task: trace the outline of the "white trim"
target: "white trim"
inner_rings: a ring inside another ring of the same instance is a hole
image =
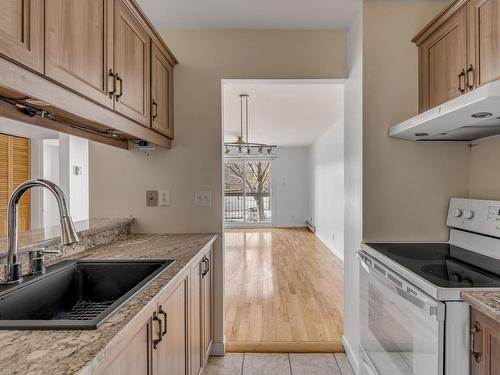
[[[211,356],[224,356],[226,351],[226,336],[224,336],[224,338],[223,342],[214,342],[212,345],[210,353]]]
[[[246,85],[244,84],[253,85],[344,85],[347,80],[345,79],[221,79],[222,86],[229,85]]]
[[[353,351],[345,335],[342,335],[342,340],[344,348],[347,358],[351,365],[355,373],[355,374],[359,374],[359,363],[357,357]]]

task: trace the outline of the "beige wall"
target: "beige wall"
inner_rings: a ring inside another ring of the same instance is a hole
[[[447,3],[421,2],[374,1],[365,3],[364,12],[364,151],[364,241],[390,241],[447,240],[447,230],[444,223],[450,196],[468,196],[468,181],[469,149],[466,144],[418,143],[393,139],[387,136],[388,127],[417,114],[417,47],[410,42],[413,36],[444,7]]]
[[[500,168],[499,164],[500,160],[500,140],[495,140],[474,146],[471,148],[470,171],[470,180],[469,184],[470,188],[470,198],[500,200]]]
[[[221,203],[222,187],[221,166],[222,162],[221,137],[221,79],[254,78],[285,78],[289,79],[306,78],[346,78],[346,38],[344,32],[326,31],[177,31],[164,33],[165,40],[181,63],[175,68],[175,139],[172,150],[159,150],[152,152],[149,156],[137,151],[125,151],[94,143],[90,144],[90,158],[91,216],[135,216],[138,222],[133,228],[135,232],[222,232],[222,208]],[[214,281],[215,288],[214,351],[222,352],[223,330],[223,255],[221,241],[217,241],[215,249]],[[146,208],[145,203],[145,191],[152,189],[171,189],[171,207]],[[194,208],[194,193],[198,190],[209,190],[213,192],[213,206],[209,208]]]
[[[133,151],[122,151],[111,147],[93,143],[91,147],[91,216],[116,216],[131,215],[138,218],[134,230],[138,232],[221,232],[221,122],[221,79],[242,78],[344,78],[346,68],[345,43],[345,33],[332,31],[178,31],[164,33],[165,40],[181,63],[175,68],[175,127],[176,137],[171,151],[161,150],[155,151],[149,156]],[[170,189],[172,206],[167,208],[146,208],[145,191],[149,189]],[[194,208],[194,193],[198,190],[213,190],[213,208]]]

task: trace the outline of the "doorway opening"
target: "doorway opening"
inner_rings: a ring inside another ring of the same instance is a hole
[[[222,80],[222,107],[224,146],[222,151],[225,276],[225,331],[228,352],[342,352],[343,326],[343,80]],[[240,103],[241,96],[247,98],[248,112],[243,113]]]

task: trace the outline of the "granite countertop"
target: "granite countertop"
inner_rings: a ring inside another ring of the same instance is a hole
[[[469,303],[472,307],[493,319],[500,322],[500,291],[470,291],[468,292],[463,292],[461,293],[463,300]]]
[[[18,237],[19,251],[21,253],[25,252],[34,247],[49,247],[60,241],[60,226],[56,225],[45,228],[32,230],[28,232],[20,233]],[[101,232],[121,226],[132,224],[136,220],[133,218],[94,218],[89,220],[77,221],[74,224],[76,229],[80,236],[89,236],[98,232]],[[7,236],[4,237],[0,237],[0,259],[6,256],[7,248]]]
[[[71,374],[75,373],[88,374],[105,359],[106,348],[112,345],[113,340],[142,310],[146,308],[166,285],[202,250],[216,239],[215,234],[130,234],[109,244],[99,246],[71,258],[100,259],[176,259],[174,263],[160,274],[96,330],[51,330],[47,331],[15,330],[0,331],[0,374]]]

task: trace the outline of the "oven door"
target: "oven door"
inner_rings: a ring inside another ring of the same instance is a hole
[[[444,349],[443,350],[445,305],[422,292],[403,278],[364,252],[358,252],[358,257],[360,264],[360,335],[361,373],[367,375],[443,375]]]

